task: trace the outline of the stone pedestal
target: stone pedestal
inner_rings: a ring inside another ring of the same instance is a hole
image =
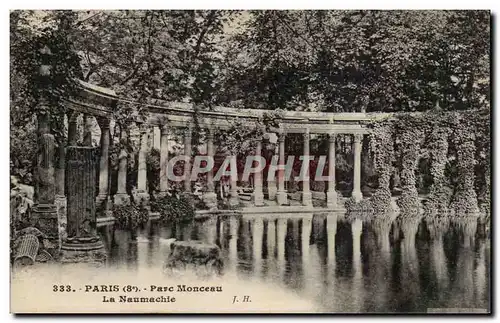
[[[68,202],[67,223],[67,236],[61,247],[61,262],[68,263],[79,262],[101,264],[105,263],[106,257],[104,246],[97,233],[95,199],[95,181],[97,161],[95,148],[89,147],[68,147],[67,156],[67,169],[68,189],[67,196]]]

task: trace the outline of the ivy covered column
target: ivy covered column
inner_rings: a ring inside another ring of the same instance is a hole
[[[92,116],[88,114],[84,114],[84,122],[83,141],[83,145],[86,146],[92,146]]]
[[[160,128],[160,195],[165,195],[168,191],[168,161],[169,157],[168,144],[168,124],[165,122]]]
[[[137,188],[134,197],[135,201],[141,204],[147,204],[149,201],[149,195],[147,191],[147,161],[146,163],[148,146],[149,134],[149,129],[147,125],[141,123],[140,128],[140,132],[141,136],[140,141],[140,146],[138,160],[137,186]]]
[[[207,192],[203,195],[203,199],[206,205],[211,209],[217,208],[217,196],[215,192],[214,178],[213,171],[213,167],[211,167],[207,173]],[[214,162],[214,137],[213,130],[210,126],[207,130],[206,138],[207,140],[207,157],[212,159]]]
[[[336,163],[336,133],[329,133],[329,143],[328,176],[328,180],[327,203],[327,208],[333,208],[337,207],[337,198],[338,198],[336,190],[336,178],[335,173]]]
[[[109,118],[103,117],[97,117],[97,122],[101,130],[100,146],[99,171],[99,190],[98,195],[96,199],[96,204],[98,211],[100,208],[101,212],[98,212],[98,216],[104,216],[104,211],[107,207],[109,189],[108,185],[109,181],[109,163],[110,129],[110,122]]]
[[[68,120],[68,146],[76,146],[77,144],[78,135],[77,120],[80,113],[75,111],[70,110],[67,114]]]
[[[361,144],[363,136],[362,134],[354,134],[354,166],[353,187],[352,196],[357,203],[362,199],[361,186]]]
[[[305,167],[303,167],[304,171],[304,176],[302,184],[302,204],[305,206],[312,206],[312,195],[310,190],[309,169],[310,164],[309,160],[310,150],[310,136],[309,129],[307,129],[303,136],[304,140],[303,147],[303,161]]]
[[[118,205],[127,204],[130,202],[130,199],[126,189],[127,179],[128,154],[126,147],[128,141],[127,130],[125,125],[121,125],[120,150],[118,160],[119,165],[118,166],[117,193],[114,196],[114,204]]]
[[[278,205],[283,205],[287,204],[287,193],[285,189],[285,172],[284,168],[285,164],[285,133],[281,132],[278,137],[279,147],[279,165],[280,169],[278,171],[278,184],[277,201]]]

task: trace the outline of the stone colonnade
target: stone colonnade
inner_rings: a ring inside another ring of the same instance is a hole
[[[111,204],[126,204],[130,202],[130,198],[127,192],[127,176],[128,154],[124,144],[130,134],[127,129],[122,129],[120,139],[122,143],[119,155],[116,193],[111,197],[109,160],[110,150],[110,117],[96,116],[96,120],[100,130],[100,138],[98,170],[98,189],[96,193],[96,206],[98,216],[110,216]],[[159,195],[165,195],[169,190],[168,170],[169,152],[168,146],[169,134],[174,127],[166,123],[160,125],[144,124],[139,124],[140,142],[138,158],[136,190],[131,194],[136,202],[148,204],[149,198],[146,161],[153,127],[159,127],[160,133],[160,162]],[[42,151],[42,161],[48,170],[55,168],[55,181],[53,190],[44,189],[44,193],[40,195],[40,201],[51,200],[56,200],[55,204],[66,204],[58,201],[64,200],[67,183],[65,183],[65,168],[64,146],[54,150],[54,145],[46,144],[47,152]],[[275,200],[278,205],[288,205],[288,196],[285,186],[285,149],[286,131],[278,131],[278,168],[277,175],[273,178],[267,178],[271,192],[273,183],[277,183],[277,190],[276,194],[269,193],[269,200]],[[333,209],[337,207],[337,196],[335,178],[335,152],[336,136],[342,132],[330,132],[328,140],[328,182],[326,196],[327,208]],[[361,145],[363,133],[353,133],[354,168],[352,197],[358,201],[362,198],[360,185],[361,171]],[[202,197],[209,209],[217,208],[217,197],[215,190],[214,174],[211,170],[207,175],[206,190]],[[66,146],[75,146],[78,138],[77,118],[80,112],[69,110],[68,115],[68,134]],[[261,171],[254,174],[254,184],[253,199],[255,206],[264,206],[264,175]],[[294,132],[303,133],[304,142],[303,149],[303,160],[309,162],[311,133],[315,133],[313,127],[305,127]],[[92,124],[91,115],[84,114],[83,133],[83,146],[92,146],[92,137],[91,130]],[[312,197],[309,179],[307,175],[303,181],[302,202],[304,206],[312,207]],[[206,136],[207,156],[213,158],[215,153],[213,128],[209,126],[206,130]],[[229,203],[234,206],[239,205],[239,199],[237,185],[237,179],[232,178],[230,184],[230,196]],[[184,135],[184,143],[185,155],[191,156],[192,152],[191,126],[186,125]],[[191,181],[190,177],[191,163],[187,161],[184,165],[185,178],[184,189],[187,193],[191,193]],[[256,144],[255,156],[262,156],[264,138],[260,138]],[[54,160],[45,158],[47,154],[59,154],[59,159],[56,166]],[[236,157],[232,156],[229,164],[231,168],[236,168]],[[46,141],[47,132],[42,129],[41,134],[42,142]],[[308,166],[302,166],[305,174],[309,173]],[[50,193],[56,193],[54,198],[44,196]],[[50,181],[41,179],[40,185]]]

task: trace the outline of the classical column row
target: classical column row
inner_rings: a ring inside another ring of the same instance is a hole
[[[328,209],[337,207],[337,200],[338,196],[336,191],[335,164],[336,134],[332,132],[329,137],[328,172],[328,187],[326,195]],[[286,205],[288,202],[285,187],[285,133],[279,133],[278,138],[278,151],[279,156],[278,163],[278,176],[277,174],[278,190],[276,196],[277,205]],[[312,195],[310,187],[309,169],[310,145],[310,133],[308,128],[304,133],[303,158],[303,162],[306,163],[302,170],[304,175],[302,183],[302,204],[305,206],[312,206]],[[352,197],[357,201],[362,200],[361,186],[361,166],[362,134],[354,134],[354,168]],[[254,200],[256,206],[262,205],[263,193],[262,175],[259,171],[254,177],[255,182],[254,189]],[[256,156],[260,156],[262,152],[262,143],[258,140],[256,151]],[[273,201],[274,197],[270,194],[269,198]]]
[[[110,119],[103,117],[97,117],[97,123],[101,130],[99,172],[99,188],[96,201],[98,206],[106,204],[109,209],[109,177]],[[137,201],[147,203],[149,196],[147,190],[147,169],[146,162],[148,149],[149,131],[148,127],[140,126],[140,147],[138,161],[137,187],[133,195]],[[117,191],[113,198],[115,204],[125,204],[130,202],[130,198],[127,192],[127,175],[128,155],[126,147],[127,138],[129,134],[127,129],[122,129],[121,133],[117,185]],[[288,205],[288,198],[285,186],[285,132],[280,132],[278,136],[278,157],[277,188],[276,200],[278,205]],[[160,127],[160,195],[167,193],[169,189],[168,174],[168,163],[169,159],[168,144],[169,129],[167,123]],[[328,186],[326,194],[327,208],[333,208],[337,207],[337,196],[335,180],[335,146],[336,134],[332,132],[329,136],[328,171]],[[303,165],[302,202],[304,206],[312,207],[312,193],[310,187],[309,171],[310,153],[310,133],[308,128],[304,130],[303,156],[303,162],[307,164]],[[353,189],[352,196],[357,201],[362,200],[361,185],[361,148],[362,134],[355,134],[353,143],[354,159]],[[217,207],[217,197],[215,193],[214,176],[213,171],[208,171],[207,176],[207,190],[203,198],[209,209]],[[263,182],[262,172],[256,172],[254,176],[254,201],[256,206],[264,205]],[[77,133],[76,112],[71,112],[68,117],[68,146],[76,145]],[[92,145],[91,131],[92,121],[88,115],[84,115],[84,145]],[[185,156],[191,156],[192,144],[192,129],[189,125],[184,133],[184,152]],[[191,192],[191,163],[187,159],[184,165],[184,192]],[[229,203],[234,206],[239,204],[237,185],[237,178],[231,177]],[[214,158],[213,130],[207,128],[207,156]],[[57,195],[64,195],[63,175],[58,174]],[[258,140],[256,144],[255,156],[262,156],[262,141]],[[236,157],[232,156],[230,160],[230,169],[236,168]],[[63,168],[63,159],[58,165],[58,168]],[[60,156],[64,155],[64,151],[59,151]]]

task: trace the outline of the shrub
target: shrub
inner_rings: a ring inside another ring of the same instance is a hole
[[[172,195],[168,195],[161,197],[156,200],[151,202],[151,207],[153,211],[160,213],[160,220],[164,222],[189,222],[193,220],[195,213],[194,204],[192,200],[188,197],[181,195],[174,194]]]
[[[140,205],[133,203],[126,205],[113,205],[113,214],[115,218],[115,225],[119,228],[125,230],[135,231],[139,227],[147,223],[149,219],[149,213],[147,209],[141,204]]]

